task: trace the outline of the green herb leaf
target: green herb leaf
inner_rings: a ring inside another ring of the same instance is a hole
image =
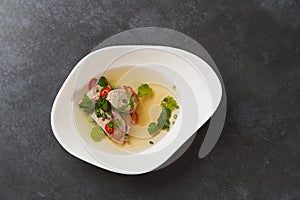
[[[98,118],[101,117],[101,113],[100,108],[96,108],[95,111],[95,113]]]
[[[159,131],[158,127],[157,129],[157,124],[155,122],[151,122],[148,126],[148,133],[151,135],[153,135]]]
[[[101,109],[105,112],[106,112],[110,110],[110,103],[105,99],[104,98],[102,102]]]
[[[112,113],[110,109],[107,113],[109,116],[112,116]]]
[[[157,122],[158,122],[157,124],[159,129],[164,129],[168,130],[168,129],[170,126],[170,122],[169,120],[171,116],[171,111],[167,109],[163,108],[161,113],[159,117]]]
[[[94,141],[99,141],[105,137],[105,134],[101,127],[98,125],[94,127],[91,132],[91,136]]]
[[[106,113],[102,112],[104,113],[101,113],[101,118],[103,119],[107,119],[107,117]]]
[[[163,108],[161,113],[156,123],[154,122],[150,123],[148,126],[148,133],[151,135],[153,135],[164,129],[168,131],[170,127],[170,123],[169,119],[171,115],[171,111],[167,109]]]
[[[108,127],[112,128],[116,128],[117,126],[116,122],[114,120],[112,121],[111,121],[108,123],[107,124]]]
[[[106,78],[103,76],[101,76],[97,84],[101,86],[101,87],[105,87],[108,86],[108,82]]]
[[[134,102],[132,96],[130,96],[129,101],[130,108],[133,110],[134,108]]]
[[[106,113],[111,115],[110,113],[111,109],[111,106],[109,102],[105,99],[100,98],[95,104],[95,112],[98,118],[102,116],[103,117],[105,116],[101,114],[101,110]]]
[[[138,97],[148,96],[152,95],[153,91],[152,90],[149,86],[148,84],[143,84],[139,86],[138,89]]]
[[[95,111],[96,115],[98,118],[101,117],[101,104],[102,106],[101,101],[102,100],[98,101],[97,101],[94,106],[95,106]]]
[[[169,96],[165,97],[161,103],[161,105],[162,107],[171,111],[173,111],[179,108],[179,107],[176,101],[173,97]]]
[[[82,100],[80,104],[79,105],[81,110],[82,110],[87,113],[88,113],[88,114],[93,112],[95,108],[94,103],[85,93],[84,96],[83,95]]]
[[[162,129],[168,131],[170,130],[170,120],[168,120],[170,119],[166,120],[164,125]]]

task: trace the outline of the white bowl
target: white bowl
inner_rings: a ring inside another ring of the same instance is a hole
[[[68,77],[59,92],[55,100],[52,110],[51,122],[53,131],[57,139],[64,148],[73,155],[81,159],[97,166],[114,172],[126,174],[139,174],[149,172],[163,164],[169,158],[209,119],[216,109],[221,99],[222,90],[220,82],[217,76],[207,63],[198,57],[188,52],[178,49],[160,46],[114,46],[98,50],[89,54],[78,63]],[[73,118],[73,107],[79,103],[73,101],[73,88],[76,91],[86,85],[90,79],[103,72],[109,67],[131,66],[133,65],[156,70],[165,75],[176,87],[176,95],[179,101],[180,109],[177,121],[169,132],[160,141],[144,151],[137,153],[128,153],[109,145],[97,146],[94,142],[83,136],[79,131]]]

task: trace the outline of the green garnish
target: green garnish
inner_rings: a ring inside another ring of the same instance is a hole
[[[132,110],[134,109],[134,104],[132,96],[130,96],[129,100],[129,104]]]
[[[174,114],[173,117],[175,119],[177,119],[178,115],[176,114]]]
[[[162,130],[166,130],[168,131],[170,127],[170,123],[169,119],[171,115],[171,111],[167,109],[163,108],[162,107],[162,111],[158,119],[157,118],[157,122],[151,122],[148,126],[148,131],[150,135],[153,135],[157,133]]]
[[[106,78],[103,76],[101,76],[97,84],[101,86],[101,87],[105,87],[108,86],[108,82]]]
[[[91,113],[93,112],[95,107],[94,106],[94,102],[91,100],[90,99],[85,93],[84,96],[83,95],[82,100],[80,104],[79,105],[81,110],[82,110],[87,113]]]
[[[105,99],[103,99],[102,102],[101,109],[105,112],[109,111],[110,109],[110,103]]]
[[[148,84],[143,84],[139,86],[138,89],[138,97],[148,96],[152,95],[153,91],[152,90],[149,86]]]
[[[174,90],[176,90],[176,85],[173,85],[172,88]]]
[[[107,123],[107,126],[110,128],[116,128],[117,126],[116,122],[114,121],[109,121],[111,122]]]
[[[102,116],[102,115],[101,112],[102,114],[101,110],[107,114],[111,115],[111,106],[109,102],[105,99],[100,98],[98,101],[97,100],[94,106],[96,115],[98,118]],[[104,115],[103,116],[104,118]]]
[[[100,101],[98,102],[96,102],[94,106],[95,108],[95,113],[98,118],[101,117],[101,105]]]
[[[102,112],[104,113],[101,113],[101,118],[103,119],[107,119],[107,117],[106,113]]]
[[[147,128],[149,134],[152,135],[158,132],[159,130],[156,123],[155,122],[151,122],[148,126],[148,130]]]
[[[99,92],[99,89],[97,87],[95,91],[98,92]]]
[[[164,125],[162,129],[168,131],[170,130],[170,124],[171,124],[169,119],[167,120],[166,120]]]
[[[176,101],[173,97],[169,96],[166,96],[161,103],[162,109],[161,113],[158,119],[157,118],[157,122],[151,122],[148,126],[148,133],[151,135],[153,135],[157,133],[162,130],[164,130],[169,131],[171,124],[170,120],[172,111],[179,108],[179,107]],[[176,113],[173,117],[175,120],[177,117]]]
[[[100,108],[96,108],[95,111],[95,113],[98,118],[101,117],[101,113]]]
[[[149,142],[152,146],[154,143],[153,141],[149,141]]]
[[[98,125],[94,127],[91,132],[91,136],[94,141],[99,141],[105,137],[105,133],[99,125]]]
[[[162,107],[171,111],[173,111],[179,108],[179,107],[176,101],[173,97],[169,96],[165,97],[161,103],[161,105]]]

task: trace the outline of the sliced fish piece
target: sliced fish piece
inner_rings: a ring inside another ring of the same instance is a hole
[[[111,90],[108,94],[107,99],[116,110],[117,112],[126,113],[131,113],[135,111],[138,103],[137,98],[132,94],[125,89],[113,89],[115,90]]]
[[[100,91],[101,91],[103,87],[100,86],[96,84],[88,93],[86,93],[88,97],[92,100],[94,100],[94,101],[99,99],[100,97],[100,93],[95,91],[97,90],[96,89],[98,89]]]
[[[118,112],[114,112],[113,110],[113,117],[108,117],[108,118],[103,120],[101,117],[99,118],[96,116],[95,111],[92,115],[92,117],[96,122],[111,139],[117,143],[122,144],[124,143],[125,138],[128,131],[128,127],[126,123],[122,118]],[[105,129],[106,124],[112,121],[113,120],[115,120],[117,124],[117,126],[118,127],[114,128],[114,132],[111,134],[107,133],[107,132]]]
[[[124,119],[122,117],[117,111],[113,110],[112,112],[114,121],[116,122],[117,128],[118,128],[123,132],[124,132],[125,135],[128,134],[129,130],[129,128],[126,123]]]

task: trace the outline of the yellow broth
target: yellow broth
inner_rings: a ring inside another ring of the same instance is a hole
[[[132,153],[136,153],[141,152],[149,148],[159,142],[167,133],[164,129],[157,134],[153,136],[149,135],[147,128],[149,123],[156,122],[160,114],[161,110],[160,102],[167,96],[171,96],[177,99],[173,92],[171,88],[167,88],[159,83],[149,82],[143,82],[143,80],[138,80],[139,85],[146,83],[151,87],[154,93],[150,96],[146,96],[139,98],[139,103],[136,111],[138,115],[138,124],[134,125],[130,123],[127,115],[127,120],[125,119],[130,127],[129,135],[127,137],[125,142],[121,145],[114,142],[108,137],[106,137],[99,142],[96,142],[99,146],[103,143],[107,143],[107,139],[113,144],[123,151]],[[128,66],[124,67],[119,67],[110,69],[101,74],[106,77],[109,83],[113,87],[121,87],[124,85],[117,85],[120,78],[130,70],[134,68],[134,66]],[[173,116],[178,114],[178,110],[174,112],[173,111],[170,119],[171,127],[175,120]],[[83,94],[88,91],[86,89],[81,92]],[[83,111],[80,116],[84,118]],[[135,91],[137,94],[137,88],[133,88]],[[153,71],[153,75],[158,72]],[[137,77],[132,77],[136,81]],[[131,86],[129,82],[127,85]],[[86,127],[93,127],[90,125]],[[96,78],[98,78],[102,75],[100,75]]]

